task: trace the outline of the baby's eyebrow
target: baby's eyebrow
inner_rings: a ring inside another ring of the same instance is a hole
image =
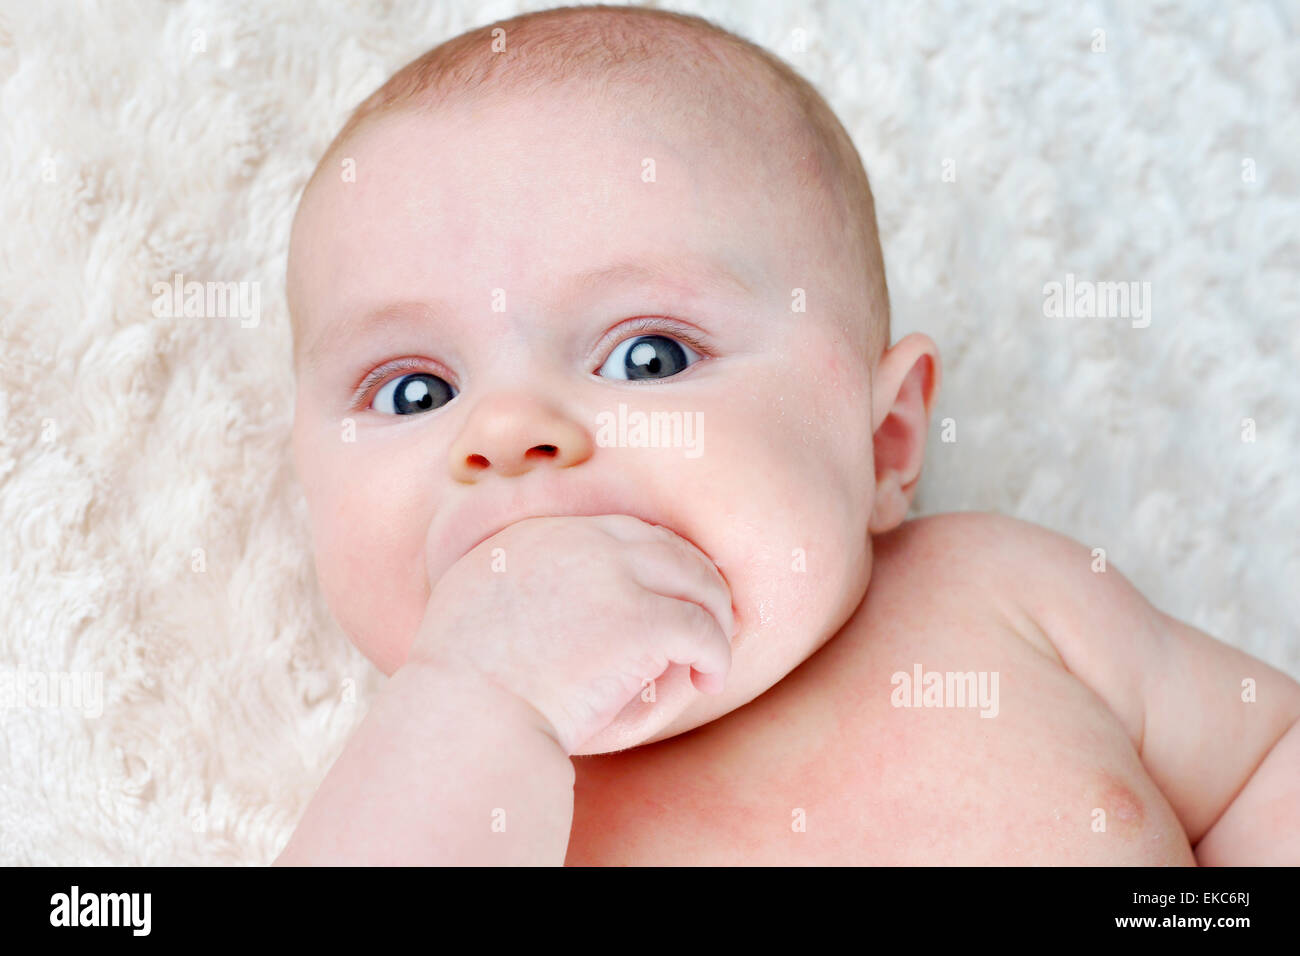
[[[559,286],[561,301],[570,301],[592,295],[606,287],[657,284],[692,295],[708,290],[732,294],[753,295],[752,289],[721,260],[693,256],[688,258],[659,258],[643,257],[616,262],[579,272],[569,277]],[[392,325],[431,325],[449,321],[454,312],[450,303],[438,300],[392,302],[366,311],[356,321],[337,320],[323,328],[304,354],[307,367],[317,368],[326,352],[363,338],[377,327]]]
[[[567,290],[570,294],[583,294],[604,285],[629,284],[640,282],[660,282],[668,284],[705,285],[747,295],[753,294],[751,288],[722,262],[700,258],[656,260],[643,258],[618,262],[578,273],[568,281]]]
[[[444,302],[436,301],[403,301],[390,303],[367,311],[355,321],[336,320],[327,324],[318,334],[305,353],[305,364],[311,368],[317,368],[327,352],[333,349],[361,339],[379,326],[398,325],[430,325],[439,317],[449,314],[449,306]]]

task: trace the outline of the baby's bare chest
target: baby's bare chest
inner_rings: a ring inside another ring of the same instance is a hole
[[[1097,696],[1020,637],[982,617],[965,630],[955,620],[898,632],[879,629],[865,641],[844,633],[757,701],[692,734],[617,755],[580,759],[568,860],[569,865],[891,864],[1194,864],[1194,858],[1175,815],[1145,771],[1122,727]]]

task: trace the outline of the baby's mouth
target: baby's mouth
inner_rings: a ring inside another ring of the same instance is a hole
[[[652,526],[661,527],[690,544],[713,564],[730,590],[731,582],[726,573],[710,553],[696,541],[679,530],[664,523],[641,515],[628,512],[603,511],[553,512],[548,511],[534,515],[525,515],[506,522],[481,537],[462,553],[461,557],[473,550],[483,543],[517,522],[534,517],[584,517],[608,514],[619,514],[635,518]],[[733,615],[738,613],[734,603],[733,594]]]
[[[613,500],[613,496],[594,494],[581,496],[555,494],[551,498],[568,500],[554,500],[536,507],[481,509],[487,511],[486,520],[471,521],[467,518],[451,518],[440,528],[435,528],[429,543],[428,554],[430,581],[435,584],[451,565],[462,559],[470,552],[517,522],[536,517],[591,517],[603,515],[625,515],[665,529],[689,543],[709,559],[726,579],[726,575],[711,554],[694,539],[660,514],[653,514],[647,509],[637,507],[629,508],[624,501]]]
[[[702,553],[707,554],[695,541],[673,528],[658,521],[652,520],[641,515],[624,512],[600,511],[582,511],[557,513],[546,512],[530,515],[525,515],[506,522],[485,534],[472,544],[462,553],[461,557],[473,550],[486,541],[520,521],[538,517],[591,517],[612,514],[620,514],[628,517],[632,517],[651,525],[661,527],[691,544]]]
[[[601,480],[547,469],[509,481],[465,490],[445,502],[428,531],[426,559],[430,583],[436,583],[451,565],[514,523],[533,517],[591,517],[603,515],[625,515],[666,529],[695,547],[715,564],[726,580],[726,574],[713,555],[683,527],[691,524],[676,506],[682,499],[680,494],[672,494],[638,482]]]

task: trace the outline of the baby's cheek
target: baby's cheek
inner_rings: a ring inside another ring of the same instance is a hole
[[[810,635],[833,623],[856,592],[860,592],[870,494],[869,461],[863,460],[861,426],[850,422],[842,410],[822,401],[822,391],[791,388],[756,397],[754,407],[736,413],[730,421],[720,422],[710,447],[719,464],[706,486],[727,490],[710,505],[725,518],[725,574],[733,581],[737,606],[752,628],[746,637],[778,633],[800,621]],[[833,413],[846,428],[847,436],[825,426],[824,417]]]
[[[322,590],[332,614],[356,646],[387,675],[393,673],[404,661],[427,602],[427,585],[423,569],[423,536],[417,516],[395,506],[391,494],[367,497],[365,489],[355,488],[330,510],[328,525],[317,541],[317,568]]]
[[[844,366],[842,361],[838,355],[832,354],[828,358],[825,368],[827,385],[833,389],[838,390],[842,387],[843,379]]]

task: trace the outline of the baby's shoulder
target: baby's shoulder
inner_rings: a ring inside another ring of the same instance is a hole
[[[1071,563],[1090,551],[1084,544],[1038,524],[992,512],[965,511],[936,514],[910,519],[892,531],[873,539],[877,554],[904,554],[923,560],[936,556],[936,549],[948,560],[968,561],[990,570],[1024,563],[1037,564],[1045,559],[1050,561],[1067,560]]]
[[[1151,626],[1154,609],[1111,561],[1106,548],[1093,542],[1084,543],[1040,525],[991,512],[954,512],[914,518],[874,540],[873,586],[906,591],[924,589],[935,599],[948,592],[956,602],[994,604],[1020,635],[1046,655],[1060,661],[1062,646],[1088,640],[1089,633]]]
[[[884,574],[912,574],[925,571],[933,581],[936,567],[944,568],[937,580],[949,580],[997,590],[998,594],[1032,594],[1040,599],[1083,589],[1096,599],[1100,581],[1122,582],[1122,575],[1114,573],[1105,548],[1081,542],[1046,527],[992,512],[952,512],[911,519],[890,532],[873,539],[875,567]],[[1112,587],[1116,597],[1132,587]]]

